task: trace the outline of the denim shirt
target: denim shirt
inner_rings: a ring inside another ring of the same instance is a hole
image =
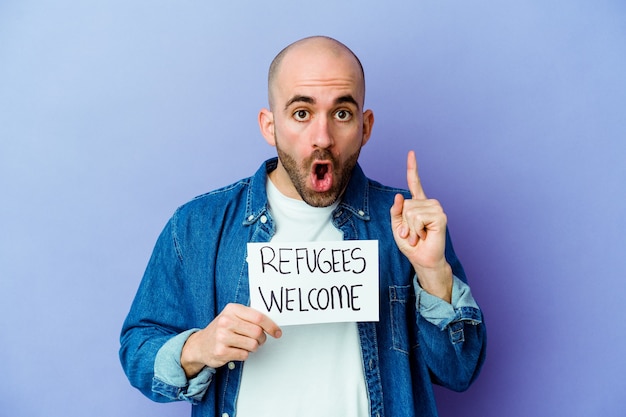
[[[178,208],[160,235],[122,330],[120,356],[123,368],[132,385],[154,401],[163,402],[185,400],[193,403],[192,416],[234,416],[243,362],[231,362],[217,369],[206,368],[191,381],[187,380],[179,364],[181,346],[192,332],[205,327],[230,303],[249,305],[248,270],[246,260],[246,242],[269,242],[275,230],[268,208],[266,189],[267,173],[275,169],[278,161],[274,158],[265,162],[254,176],[201,196]],[[371,416],[437,416],[432,382],[459,392],[467,389],[477,376],[485,357],[486,335],[481,312],[471,296],[463,269],[455,254],[447,233],[445,255],[455,274],[452,305],[420,289],[411,264],[397,248],[391,232],[389,210],[397,192],[411,198],[406,191],[387,187],[367,178],[357,164],[348,187],[333,215],[333,225],[343,232],[344,240],[373,239],[379,242],[380,305],[378,322],[359,322],[358,329]],[[178,362],[176,367],[163,363],[168,357]]]

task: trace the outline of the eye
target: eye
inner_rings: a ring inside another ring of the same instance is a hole
[[[301,109],[297,110],[293,113],[293,117],[297,120],[295,121],[300,121],[300,122],[308,120],[310,118],[310,114],[307,110]]]
[[[351,119],[352,117],[352,112],[348,111],[349,110],[341,109],[343,110],[338,110],[335,114],[336,119],[340,120],[341,121],[347,121]]]

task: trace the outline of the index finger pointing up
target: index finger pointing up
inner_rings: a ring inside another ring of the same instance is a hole
[[[413,199],[419,199],[423,200],[427,199],[427,198],[422,187],[418,172],[417,162],[416,159],[415,152],[412,150],[408,152],[407,161],[407,180],[408,188],[411,194]]]

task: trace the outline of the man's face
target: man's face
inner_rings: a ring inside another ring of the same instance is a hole
[[[293,198],[301,199],[312,206],[322,207],[330,205],[338,199],[346,187],[362,147],[368,140],[373,119],[371,111],[363,113],[364,87],[359,66],[349,54],[332,51],[302,48],[291,52],[284,58],[277,76],[273,92],[273,111],[260,116],[261,129],[269,143],[276,146],[279,159],[278,168],[270,174],[270,178],[282,193]],[[267,121],[268,130],[264,130],[263,120]]]

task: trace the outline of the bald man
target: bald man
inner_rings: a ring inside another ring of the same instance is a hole
[[[276,148],[277,157],[264,162],[253,176],[195,199],[179,208],[162,231],[122,330],[120,357],[129,381],[151,399],[162,402],[180,400],[192,402],[194,416],[341,416],[437,416],[432,387],[433,382],[457,391],[465,390],[477,376],[485,357],[485,330],[481,312],[468,287],[463,269],[455,254],[447,230],[447,217],[438,201],[427,198],[418,175],[415,153],[407,153],[407,190],[392,189],[367,178],[357,163],[361,149],[370,138],[374,121],[373,111],[364,109],[365,87],[363,67],[355,54],[343,44],[326,36],[301,39],[282,50],[270,65],[268,81],[269,109],[262,109],[257,117],[261,132],[268,144]],[[379,248],[379,322],[344,322],[281,326],[250,305],[246,242],[330,242],[343,240],[377,240]]]

